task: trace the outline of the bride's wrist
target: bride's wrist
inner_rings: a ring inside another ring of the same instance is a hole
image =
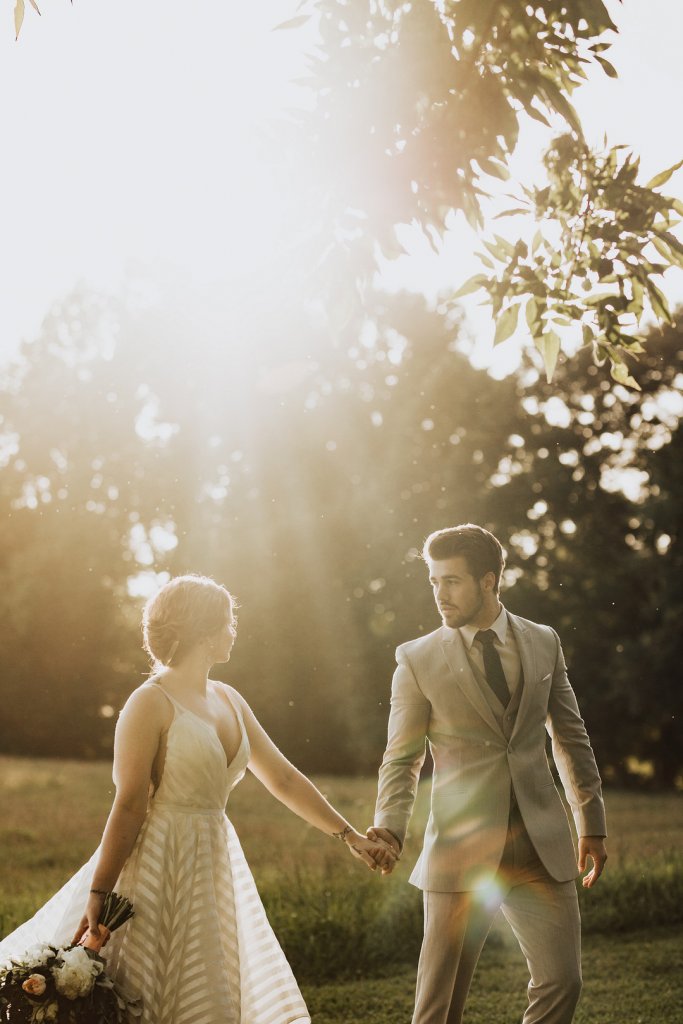
[[[349,841],[356,839],[358,835],[353,827],[347,824],[338,831],[332,833],[333,837],[338,839],[348,845]]]

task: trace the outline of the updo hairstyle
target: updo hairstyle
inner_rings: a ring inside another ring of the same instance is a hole
[[[229,620],[234,602],[229,592],[222,586],[207,577],[191,574],[173,578],[148,600],[144,608],[142,622],[143,646],[155,665],[177,664],[195,645],[224,628]]]

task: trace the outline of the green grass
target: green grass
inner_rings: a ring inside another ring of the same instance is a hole
[[[680,1024],[683,1019],[683,927],[619,935],[615,940],[602,935],[590,935],[584,943],[583,962],[584,988],[574,1024]],[[385,977],[362,977],[341,983],[301,986],[315,1024],[357,1024],[360,1020],[378,1024],[409,1024],[413,1007],[415,967],[397,970]],[[507,943],[503,946],[485,946],[473,981],[463,1024],[520,1024],[526,1003],[527,968],[518,948]]]
[[[392,877],[381,879],[371,874],[336,842],[303,823],[274,800],[249,775],[232,795],[229,809],[276,932],[315,1012],[316,1024],[366,1019],[375,1023],[408,1021],[422,929],[421,894],[407,883],[428,809],[428,788],[422,785],[405,855]],[[593,890],[580,892],[587,951],[584,960],[588,996],[583,1003],[596,1012],[576,1019],[589,1024],[665,1023],[669,1018],[655,1015],[649,1005],[664,1005],[678,983],[670,965],[680,963],[683,916],[683,796],[607,792],[610,857],[605,875]],[[0,934],[5,934],[34,912],[91,855],[99,841],[113,795],[110,765],[0,758]],[[496,922],[483,954],[466,1024],[516,1022],[523,1011],[527,969],[503,919]],[[337,777],[316,780],[329,799],[360,829],[371,821],[375,780]],[[519,1005],[509,1000],[513,992],[520,992]]]

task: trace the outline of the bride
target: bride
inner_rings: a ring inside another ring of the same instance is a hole
[[[0,959],[19,955],[36,942],[58,945],[78,941],[90,930],[96,934],[105,894],[115,889],[134,903],[135,917],[112,934],[103,952],[111,978],[143,1001],[142,1024],[308,1024],[310,1018],[293,974],[269,924],[236,835],[224,811],[229,793],[249,769],[275,797],[310,824],[344,842],[352,853],[373,869],[391,870],[396,856],[386,844],[370,841],[354,829],[276,747],[236,689],[208,678],[211,665],[228,661],[236,634],[232,597],[225,588],[205,577],[189,575],[170,580],[146,605],[143,617],[144,644],[156,672],[130,695],[120,715],[115,733],[113,775],[116,793],[100,844],[91,858],[36,915],[0,942]]]

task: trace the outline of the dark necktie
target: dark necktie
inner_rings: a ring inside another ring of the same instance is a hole
[[[510,697],[509,691],[499,655],[494,643],[497,634],[492,630],[478,631],[474,639],[481,642],[483,649],[483,657],[486,677],[489,685],[504,707],[508,704]]]

